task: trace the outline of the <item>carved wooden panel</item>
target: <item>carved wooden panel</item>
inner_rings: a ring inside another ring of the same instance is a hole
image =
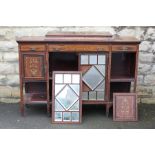
[[[24,78],[45,78],[45,55],[41,54],[43,55],[26,54],[24,54],[23,57],[23,64]]]
[[[137,101],[136,103],[137,95],[134,93],[114,93],[113,96],[113,120],[116,121],[137,121]]]

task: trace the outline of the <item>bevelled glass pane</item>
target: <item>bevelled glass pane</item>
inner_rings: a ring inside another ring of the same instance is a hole
[[[97,55],[89,55],[89,64],[97,64]]]
[[[72,111],[79,111],[79,100],[74,104],[73,105],[69,110]]]
[[[88,55],[81,55],[81,64],[88,64]]]
[[[55,101],[55,111],[64,111],[64,107],[63,109],[62,105],[60,105],[60,103],[56,100]]]
[[[104,100],[104,91],[100,91],[102,92],[97,92],[97,100]]]
[[[99,71],[93,66],[83,75],[83,80],[90,88],[90,89],[94,90],[103,79],[103,77]]]
[[[82,100],[88,100],[88,92],[82,92]]]
[[[104,91],[105,89],[105,81],[101,82],[97,88],[94,90],[99,91]]]
[[[56,98],[67,111],[73,103],[74,105],[75,101],[79,100],[78,99],[78,96],[73,92],[69,86],[65,86],[65,87],[56,97]]]
[[[72,83],[76,83],[79,84],[80,82],[80,75],[78,74],[72,74]]]
[[[78,96],[80,92],[79,90],[80,86],[77,84],[70,84],[69,86],[75,91]]]
[[[63,112],[63,121],[71,121],[71,112]]]
[[[72,121],[74,122],[75,121],[76,122],[77,121],[78,123],[79,119],[79,112],[72,112]]]
[[[64,74],[64,83],[71,83],[71,74]]]
[[[95,65],[95,66],[100,72],[104,77],[105,75],[105,65]]]
[[[91,91],[90,93],[89,91],[89,100],[96,100],[96,92],[95,91]]]
[[[105,64],[105,55],[98,55],[98,64]]]
[[[62,121],[62,112],[55,112],[55,121]]]
[[[55,87],[55,95],[57,95],[57,92],[58,94],[65,85],[63,84],[56,84]]]
[[[55,74],[55,83],[63,83],[63,74]]]

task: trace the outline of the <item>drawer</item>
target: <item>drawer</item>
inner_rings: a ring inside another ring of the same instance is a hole
[[[137,50],[137,46],[133,45],[112,45],[112,51],[136,51]]]
[[[71,51],[80,52],[82,51],[83,52],[88,52],[89,50],[89,52],[104,51],[109,51],[109,46],[107,45],[92,45],[88,44],[90,45],[86,44],[52,44],[50,45],[49,46],[49,51],[52,52],[73,52]]]
[[[33,52],[37,51],[42,52],[40,51],[45,51],[45,49],[46,49],[44,44],[24,44],[20,46],[20,50],[23,51],[35,51]]]

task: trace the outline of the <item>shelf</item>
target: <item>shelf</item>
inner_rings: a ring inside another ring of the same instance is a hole
[[[110,82],[130,82],[135,81],[135,78],[134,77],[124,76],[114,76],[116,77],[111,77]]]
[[[26,103],[47,103],[47,94],[45,93],[26,93],[24,97],[25,104]]]

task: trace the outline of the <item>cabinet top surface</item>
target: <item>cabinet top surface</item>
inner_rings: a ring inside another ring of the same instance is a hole
[[[55,33],[49,32],[44,36],[22,36],[24,37],[17,38],[17,42],[47,42],[51,43],[60,42],[64,43],[65,42],[80,42],[78,43],[90,42],[107,43],[123,43],[121,42],[128,43],[135,43],[139,44],[140,42],[141,41],[135,38],[136,37],[129,36],[125,36],[113,35],[108,32],[94,33],[93,32],[87,33],[81,33],[69,32],[71,33],[66,32],[60,33]]]

